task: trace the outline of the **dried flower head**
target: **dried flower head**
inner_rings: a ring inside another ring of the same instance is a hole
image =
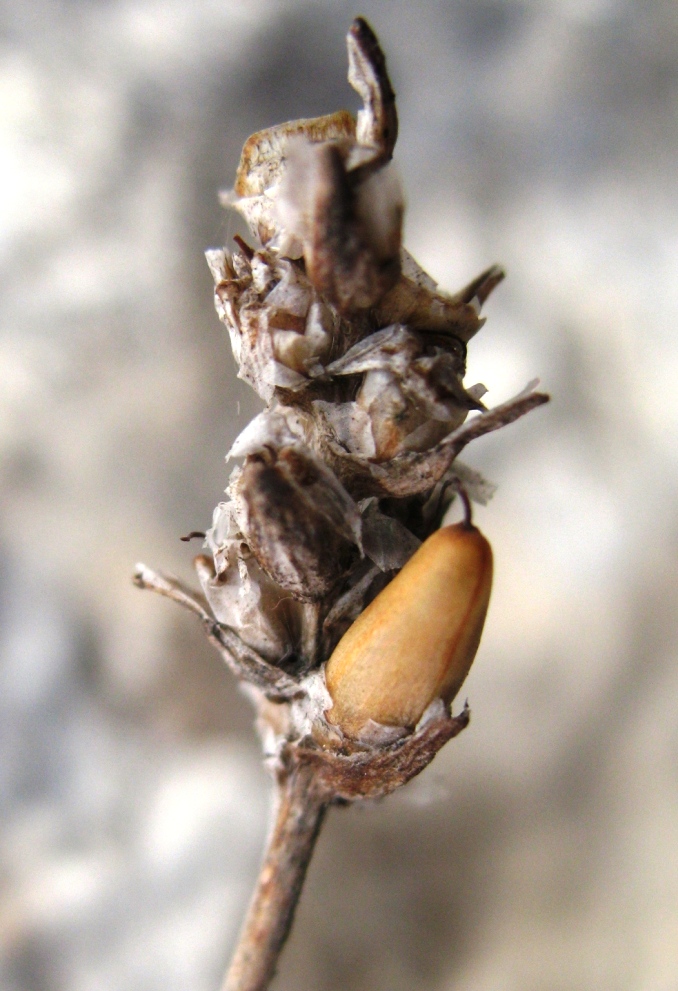
[[[349,81],[364,103],[355,120],[346,111],[269,128],[250,137],[244,147],[233,190],[222,195],[222,203],[241,212],[250,229],[254,243],[208,251],[218,314],[228,329],[239,373],[268,404],[238,437],[227,457],[245,459],[232,473],[225,503],[218,505],[205,544],[211,556],[196,561],[202,588],[215,617],[273,667],[270,684],[275,685],[275,672],[307,672],[277,746],[285,746],[309,733],[332,733],[324,714],[331,704],[323,688],[322,666],[345,631],[437,528],[460,485],[475,500],[485,502],[493,488],[455,459],[468,440],[511,421],[547,398],[531,389],[491,412],[483,406],[484,385],[464,385],[467,345],[482,325],[481,308],[504,274],[494,265],[455,295],[443,293],[401,245],[403,198],[391,161],[398,131],[395,98],[379,43],[367,23],[358,17],[348,33]]]
[[[208,637],[255,701],[266,752],[275,771],[280,800],[265,866],[223,991],[264,991],[286,936],[324,810],[331,803],[385,795],[421,771],[441,747],[469,723],[468,707],[452,717],[450,706],[474,659],[488,604],[492,572],[490,544],[470,522],[470,500],[486,503],[494,487],[456,459],[469,441],[506,425],[549,399],[531,384],[513,400],[488,411],[483,384],[465,385],[467,346],[482,325],[481,308],[504,274],[493,265],[453,296],[441,290],[402,246],[403,197],[391,161],[398,131],[395,97],[377,38],[361,17],[348,33],[349,81],[364,103],[355,120],[346,111],[269,128],[247,139],[232,189],[221,202],[240,211],[251,229],[252,245],[236,237],[236,248],[208,251],[217,311],[226,326],[240,374],[267,404],[234,442],[227,459],[240,459],[205,537],[205,551],[195,560],[202,596],[139,565],[135,581],[183,604],[201,618]],[[465,503],[465,523],[440,529],[447,507],[459,491]]]
[[[216,310],[227,328],[240,373],[267,405],[238,437],[227,457],[243,460],[232,472],[225,502],[219,504],[196,565],[206,602],[193,601],[213,640],[242,679],[256,685],[278,762],[313,760],[337,797],[385,792],[421,768],[460,723],[450,716],[448,703],[475,651],[487,602],[485,591],[468,606],[475,619],[461,631],[452,682],[436,675],[419,694],[405,684],[410,662],[394,653],[398,704],[380,709],[390,733],[402,712],[399,744],[374,736],[358,746],[353,738],[361,710],[343,722],[351,731],[342,735],[341,704],[351,710],[359,696],[338,686],[347,669],[367,671],[365,658],[339,664],[342,648],[329,665],[332,699],[325,684],[325,663],[352,623],[364,613],[343,644],[352,643],[374,616],[396,611],[406,626],[406,610],[393,607],[403,589],[423,597],[417,617],[438,595],[423,578],[408,586],[407,562],[426,560],[431,548],[451,545],[440,536],[428,543],[460,487],[473,500],[485,503],[493,487],[456,458],[469,441],[512,421],[548,399],[531,385],[513,400],[489,411],[484,405],[485,385],[465,383],[467,347],[483,324],[482,307],[505,273],[494,265],[454,295],[442,291],[402,246],[403,196],[391,162],[398,131],[395,97],[382,51],[369,25],[358,17],[348,33],[349,81],[364,103],[356,118],[344,111],[265,129],[246,141],[233,188],[220,199],[240,212],[251,229],[252,244],[236,237],[236,247],[213,249],[206,254],[214,278]],[[444,641],[445,608],[432,627]],[[467,530],[454,547],[476,547]],[[365,759],[380,767],[378,778],[366,772]],[[360,784],[355,776],[356,760],[362,761]],[[276,701],[274,718],[265,698]],[[152,584],[147,570],[138,581]]]

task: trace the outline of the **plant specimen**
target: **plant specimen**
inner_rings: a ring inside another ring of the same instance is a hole
[[[468,707],[453,716],[450,708],[477,650],[490,595],[493,560],[489,544],[472,523],[470,500],[486,503],[493,487],[456,458],[471,440],[506,425],[549,399],[531,383],[514,399],[490,410],[483,405],[484,385],[464,386],[467,344],[482,325],[481,308],[504,273],[494,265],[453,296],[441,291],[401,245],[403,202],[398,179],[390,165],[398,129],[395,98],[378,41],[367,23],[358,17],[348,31],[349,81],[365,104],[355,119],[347,112],[288,123],[253,134],[245,144],[234,187],[222,200],[246,217],[254,245],[236,237],[237,248],[208,251],[218,314],[228,329],[239,372],[267,405],[237,438],[227,458],[243,459],[231,472],[226,501],[218,505],[196,566],[202,592],[196,593],[140,564],[135,583],[172,598],[201,617],[206,634],[250,695],[277,793],[277,812],[260,877],[223,991],[260,991],[268,986],[289,928],[318,831],[328,806],[387,794],[423,770],[442,746],[469,723]],[[463,523],[440,528],[446,512],[458,493],[465,507]]]

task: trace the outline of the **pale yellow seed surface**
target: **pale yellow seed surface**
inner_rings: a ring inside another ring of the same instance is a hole
[[[388,725],[414,726],[428,705],[438,696],[450,701],[462,685],[476,653],[488,605],[492,578],[492,553],[489,543],[477,529],[460,524],[443,528],[429,537],[396,577],[367,608],[345,634],[327,664],[326,680],[334,705],[327,717],[351,736],[359,736],[361,727],[370,719]]]

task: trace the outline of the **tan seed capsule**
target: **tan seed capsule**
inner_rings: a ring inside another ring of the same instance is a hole
[[[334,703],[326,717],[349,737],[359,738],[371,721],[389,726],[414,727],[430,703],[438,698],[451,702],[467,676],[478,647],[489,602],[492,579],[492,551],[488,541],[473,524],[462,523],[441,528],[427,539],[388,586],[371,603],[342,638],[326,665],[327,687]]]

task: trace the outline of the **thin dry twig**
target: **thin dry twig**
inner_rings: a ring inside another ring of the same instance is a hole
[[[138,564],[133,577],[134,584],[139,588],[153,591],[178,603],[199,617],[208,638],[238,679],[244,680],[257,686],[270,698],[278,700],[294,698],[299,695],[299,684],[274,665],[270,664],[255,651],[244,643],[234,631],[215,620],[207,611],[207,604],[200,594],[189,589],[177,579],[156,572],[142,564]]]
[[[310,763],[297,765],[279,774],[277,782],[277,807],[275,819],[258,880],[231,964],[221,991],[265,991],[274,974],[279,956],[290,930],[306,872],[325,813],[332,797]]]

